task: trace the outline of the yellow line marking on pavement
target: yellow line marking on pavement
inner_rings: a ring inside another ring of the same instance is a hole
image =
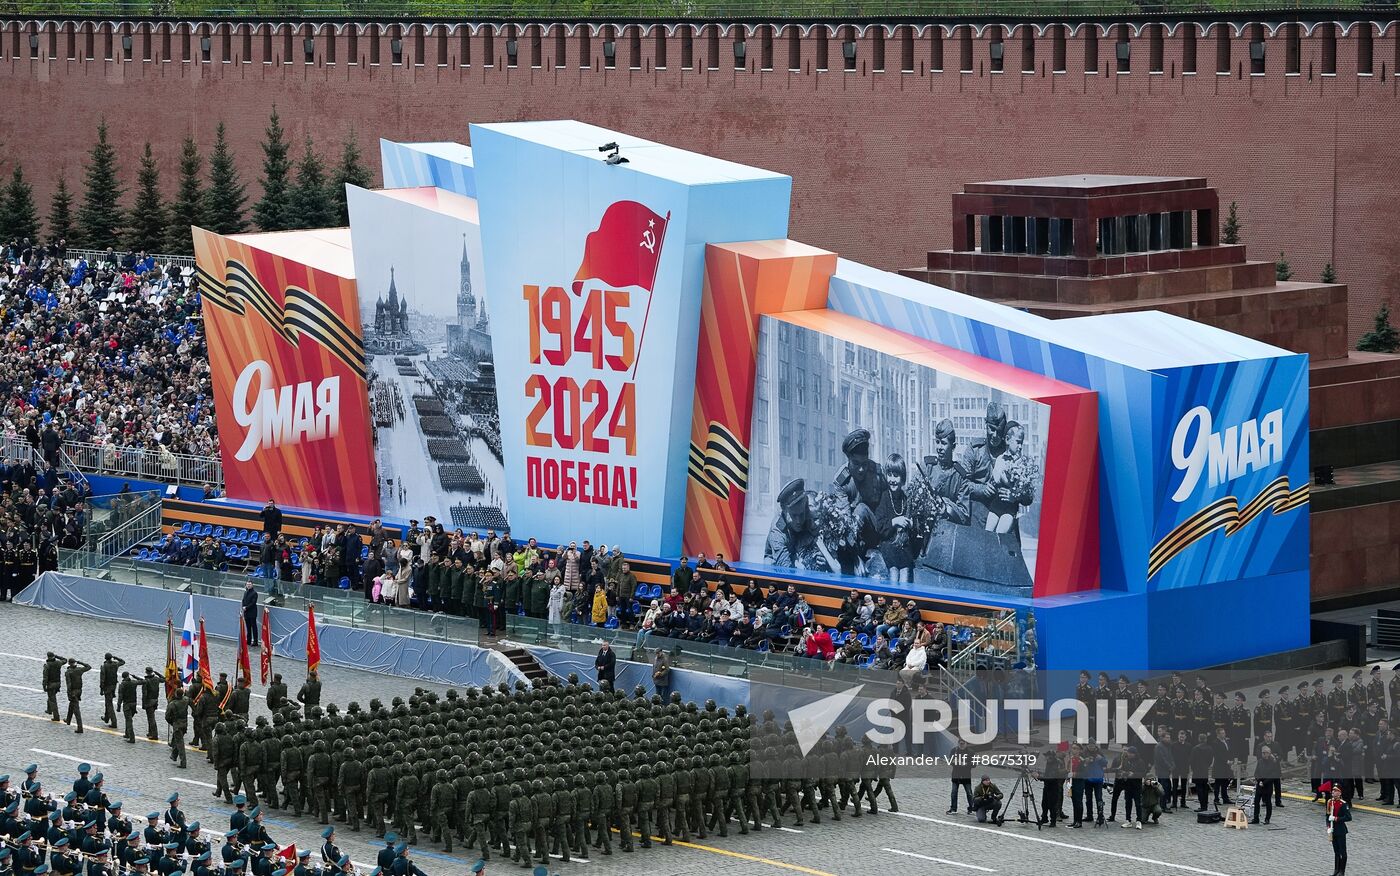
[[[1387,810],[1363,804],[1359,804],[1353,801],[1350,807],[1354,810],[1359,810],[1382,815],[1393,818],[1400,818],[1400,810]],[[1282,796],[1287,798],[1301,801],[1309,803],[1314,803],[1313,798],[1308,796],[1285,791]],[[1316,801],[1318,805],[1321,805],[1321,801]]]
[[[765,864],[775,867],[802,873],[812,876],[835,876],[835,874],[795,864],[701,844],[679,840],[673,838],[673,845],[675,846],[705,851],[736,859]],[[663,842],[663,837],[653,836],[651,841],[658,844]],[[632,835],[640,839],[641,834],[634,831]],[[616,828],[611,829],[617,833]]]
[[[0,715],[23,718],[36,721],[51,722],[50,716],[43,716],[0,709]],[[98,732],[119,737],[124,737],[124,732],[103,726],[85,726],[85,731]],[[169,745],[168,740],[153,740],[137,732],[136,741],[140,742],[144,741],[152,744]],[[203,753],[203,749],[197,746],[186,744],[186,751],[194,751]]]

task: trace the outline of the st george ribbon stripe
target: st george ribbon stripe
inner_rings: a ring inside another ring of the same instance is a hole
[[[693,441],[690,445],[688,475],[706,489],[722,500],[728,500],[731,486],[743,493],[747,491],[748,450],[729,430],[715,420],[709,423],[705,449],[701,450]]]
[[[201,271],[201,291],[214,305],[239,315],[246,315],[245,301],[289,344],[297,346],[302,335],[308,336],[345,364],[363,380],[367,377],[364,356],[363,340],[345,324],[341,318],[310,292],[295,286],[288,287],[285,292],[285,304],[281,307],[245,265],[233,258],[226,262],[226,279],[223,283]]]
[[[1148,578],[1155,576],[1169,562],[1193,544],[1219,528],[1224,528],[1227,536],[1235,534],[1267,510],[1280,514],[1307,505],[1309,498],[1309,484],[1305,483],[1290,492],[1288,476],[1281,476],[1270,483],[1253,499],[1241,508],[1236,497],[1226,496],[1206,506],[1181,523],[1155,545],[1149,555]]]

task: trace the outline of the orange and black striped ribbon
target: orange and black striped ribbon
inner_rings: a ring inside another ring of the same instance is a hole
[[[689,462],[688,469],[690,478],[722,500],[728,500],[731,487],[746,493],[749,462],[749,450],[732,432],[716,421],[710,421],[705,448],[701,449],[694,442],[690,443]]]
[[[288,287],[284,294],[284,303],[281,307],[245,265],[233,258],[226,262],[226,279],[221,283],[202,269],[198,271],[201,294],[213,304],[234,314],[245,315],[249,306],[292,346],[297,346],[302,335],[308,336],[345,364],[363,380],[367,375],[362,338],[348,327],[338,315],[308,291],[295,286]]]
[[[1227,536],[1238,532],[1266,510],[1279,514],[1301,507],[1309,502],[1309,484],[1305,483],[1290,492],[1288,476],[1281,476],[1270,483],[1253,499],[1241,508],[1236,497],[1226,496],[1206,506],[1181,523],[1155,545],[1150,552],[1148,574],[1149,578],[1156,575],[1167,563],[1195,543],[1219,528],[1224,528]]]

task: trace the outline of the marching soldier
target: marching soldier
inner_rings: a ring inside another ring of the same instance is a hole
[[[117,706],[124,718],[124,739],[129,743],[135,743],[134,720],[138,705],[137,693],[138,683],[131,676],[129,672],[122,672],[120,681],[117,688]]]
[[[177,688],[174,692],[166,708],[165,718],[169,728],[170,739],[169,746],[171,750],[170,759],[177,762],[180,769],[186,768],[185,736],[188,724],[188,705],[183,696],[183,692]]]
[[[322,686],[318,674],[315,670],[310,670],[297,695],[297,701],[302,704],[304,709],[309,713],[311,709],[320,705]]]
[[[61,688],[61,683],[64,660],[53,652],[48,652],[44,663],[42,675],[43,689],[47,696],[46,714],[50,716],[51,721],[57,722],[61,720],[57,699],[57,695]]]
[[[319,876],[318,871],[313,871],[309,865],[311,851],[308,849],[303,849],[298,852],[297,863],[293,870],[293,876]]]
[[[215,725],[211,750],[214,761],[216,780],[213,796],[218,797],[222,796],[226,802],[234,803],[233,793],[235,789],[230,784],[230,771],[237,768],[237,744],[228,724],[221,721]]]
[[[182,849],[187,840],[189,833],[189,826],[185,815],[179,806],[180,798],[178,792],[173,792],[167,799],[168,808],[163,814],[163,822],[168,825],[167,834],[169,839],[179,843]]]
[[[361,814],[364,809],[363,791],[366,780],[366,773],[362,761],[356,752],[352,749],[340,765],[337,777],[337,784],[343,799],[347,818],[352,832],[360,832]],[[451,852],[451,839],[450,834],[447,839],[447,852]]]
[[[116,712],[114,708],[114,699],[117,693],[118,681],[118,670],[126,663],[123,659],[115,657],[110,653],[106,653],[100,671],[100,691],[104,699],[104,711],[102,720],[114,729],[117,725]]]
[[[67,694],[68,706],[67,713],[64,720],[65,724],[70,724],[75,718],[77,726],[74,733],[81,734],[83,730],[81,711],[82,675],[92,669],[90,664],[70,657],[64,672],[64,680]]]
[[[432,841],[445,843],[445,853],[451,853],[454,827],[453,816],[457,805],[456,792],[447,769],[439,769],[434,776],[436,780],[431,790],[429,803]],[[344,786],[346,769],[352,765],[358,767],[358,763],[348,759],[341,769],[342,786]],[[352,830],[358,830],[358,812],[352,810],[351,815]],[[351,804],[347,792],[347,805]],[[357,779],[356,790],[360,786]]]
[[[281,764],[282,741],[279,733],[263,725],[264,720],[261,716],[258,720],[260,739],[263,757],[263,765],[258,777],[263,799],[268,808],[275,810],[279,808],[280,797],[278,786]]]
[[[257,739],[255,732],[245,731],[242,735],[242,740],[238,748],[238,770],[234,791],[241,791],[247,799],[250,808],[258,807],[258,801],[256,783],[263,765],[263,752],[261,744]]]
[[[145,675],[142,681],[142,708],[145,712],[147,719],[147,739],[158,740],[156,717],[156,711],[159,705],[159,697],[164,680],[155,672],[154,668],[148,666],[145,671]]]
[[[291,808],[298,819],[302,813],[303,805],[302,792],[305,762],[301,749],[294,740],[289,740],[282,745],[279,760],[280,770],[285,796],[282,808]]]
[[[269,711],[275,714],[288,704],[288,688],[280,673],[274,673],[272,681],[269,685],[266,694],[266,704]]]

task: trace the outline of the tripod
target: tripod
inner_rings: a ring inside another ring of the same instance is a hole
[[[1021,807],[1018,811],[1017,819],[1022,825],[1032,821],[1036,826],[1038,831],[1042,829],[1040,812],[1035,797],[1032,777],[1027,769],[1021,768],[1009,794],[1011,799],[1016,800],[1018,793]]]

